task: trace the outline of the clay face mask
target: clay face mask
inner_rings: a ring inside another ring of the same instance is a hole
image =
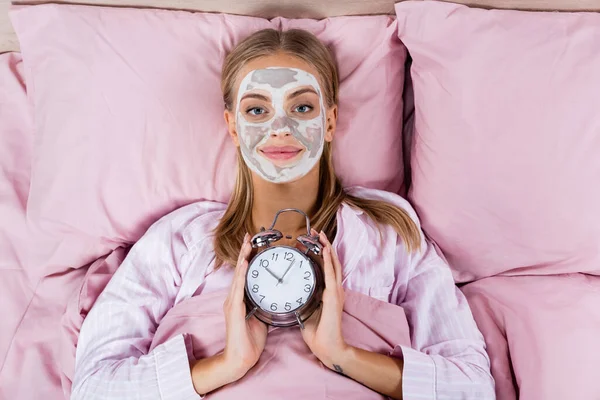
[[[325,115],[323,96],[318,80],[311,74],[299,69],[274,67],[252,71],[243,78],[239,88],[236,106],[236,123],[243,159],[250,169],[266,180],[276,183],[285,183],[301,178],[313,168],[321,157],[324,145]]]

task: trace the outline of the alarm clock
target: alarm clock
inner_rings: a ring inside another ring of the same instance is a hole
[[[303,211],[292,208],[277,211],[270,229],[261,228],[260,232],[252,237],[251,242],[254,254],[251,259],[246,275],[245,294],[245,300],[248,310],[247,319],[253,315],[266,324],[278,327],[287,327],[299,325],[304,330],[304,323],[320,305],[324,286],[322,246],[317,235],[311,235],[310,221],[308,216]],[[280,231],[274,229],[278,216],[286,212],[298,212],[306,218],[307,234],[296,237],[295,247],[275,244],[284,237]]]

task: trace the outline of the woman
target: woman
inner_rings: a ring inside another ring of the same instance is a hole
[[[311,354],[349,382],[358,382],[375,392],[394,398],[469,399],[495,398],[485,346],[463,295],[456,289],[449,269],[421,235],[415,214],[405,200],[389,193],[358,188],[345,192],[333,170],[331,146],[337,119],[338,74],[331,54],[313,35],[301,30],[280,31],[262,30],[243,41],[226,58],[222,74],[225,117],[233,143],[238,147],[238,176],[229,205],[200,202],[175,211],[152,226],[131,251],[93,307],[82,326],[77,349],[72,399],[195,399],[204,394],[218,396],[220,388],[244,379],[256,379],[258,375],[246,376],[259,360],[268,340],[268,327],[254,317],[245,320],[244,283],[251,249],[248,232],[253,233],[270,224],[277,210],[292,207],[308,213],[325,249],[323,254],[326,286],[321,309],[309,318],[300,334]],[[411,346],[397,346],[388,354],[374,353],[349,344],[341,331],[345,289],[368,295],[372,299],[402,306],[409,320]],[[151,350],[151,341],[163,317],[174,306],[188,299],[225,289],[229,292],[223,306],[225,317],[224,350],[196,361],[189,335],[177,335]],[[306,231],[302,215],[289,213],[280,216],[276,228],[293,238]],[[292,244],[292,240],[284,238],[279,244]]]

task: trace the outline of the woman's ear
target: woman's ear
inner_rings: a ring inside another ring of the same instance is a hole
[[[234,113],[228,110],[224,110],[224,118],[227,125],[228,131],[236,147],[240,146],[238,134],[236,127],[236,125]]]
[[[337,124],[337,105],[334,105],[327,110],[326,115],[326,124],[325,141],[330,142],[332,141],[334,136]]]

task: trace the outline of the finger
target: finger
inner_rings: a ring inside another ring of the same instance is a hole
[[[334,272],[331,256],[331,250],[329,247],[325,247],[323,253],[323,257],[324,263],[323,267],[324,273],[325,286],[331,290],[335,290],[336,281],[335,278],[335,270]]]
[[[236,271],[239,275],[238,279],[236,279],[237,283],[236,282],[235,288],[232,293],[232,301],[234,305],[243,302],[245,283],[246,279],[246,275],[248,268],[248,260],[243,260],[241,264],[237,267],[238,271]]]
[[[248,258],[249,255],[252,249],[251,245],[250,244],[250,237],[248,233],[246,233],[243,240],[242,245],[238,259],[237,264],[239,265],[241,261]]]
[[[327,237],[323,231],[319,231],[321,232],[317,233],[320,242],[323,247],[326,247],[329,243]]]
[[[333,248],[327,237],[322,230],[319,235],[320,240],[325,248],[329,249],[329,252],[334,273],[334,279],[337,285],[341,285],[341,265]]]
[[[240,251],[240,253],[234,277],[234,282],[237,283],[245,281],[245,273],[241,267],[244,262],[248,265],[248,258],[250,253],[252,249],[249,241],[245,240]]]
[[[340,287],[342,284],[342,277],[343,275],[342,266],[337,255],[337,254],[330,245],[331,255],[333,265],[335,273],[336,281],[336,282]]]
[[[228,298],[233,299],[235,293],[239,292],[241,286],[243,290],[243,286],[245,282],[245,271],[240,267],[245,260],[247,262],[248,255],[251,250],[251,246],[248,239],[249,235],[246,233],[238,259],[234,275]]]
[[[341,286],[342,284],[342,279],[343,275],[342,266],[336,253],[331,244],[329,240],[323,231],[321,230],[320,237],[326,246],[329,247],[333,265],[335,273],[335,279],[337,284]]]

